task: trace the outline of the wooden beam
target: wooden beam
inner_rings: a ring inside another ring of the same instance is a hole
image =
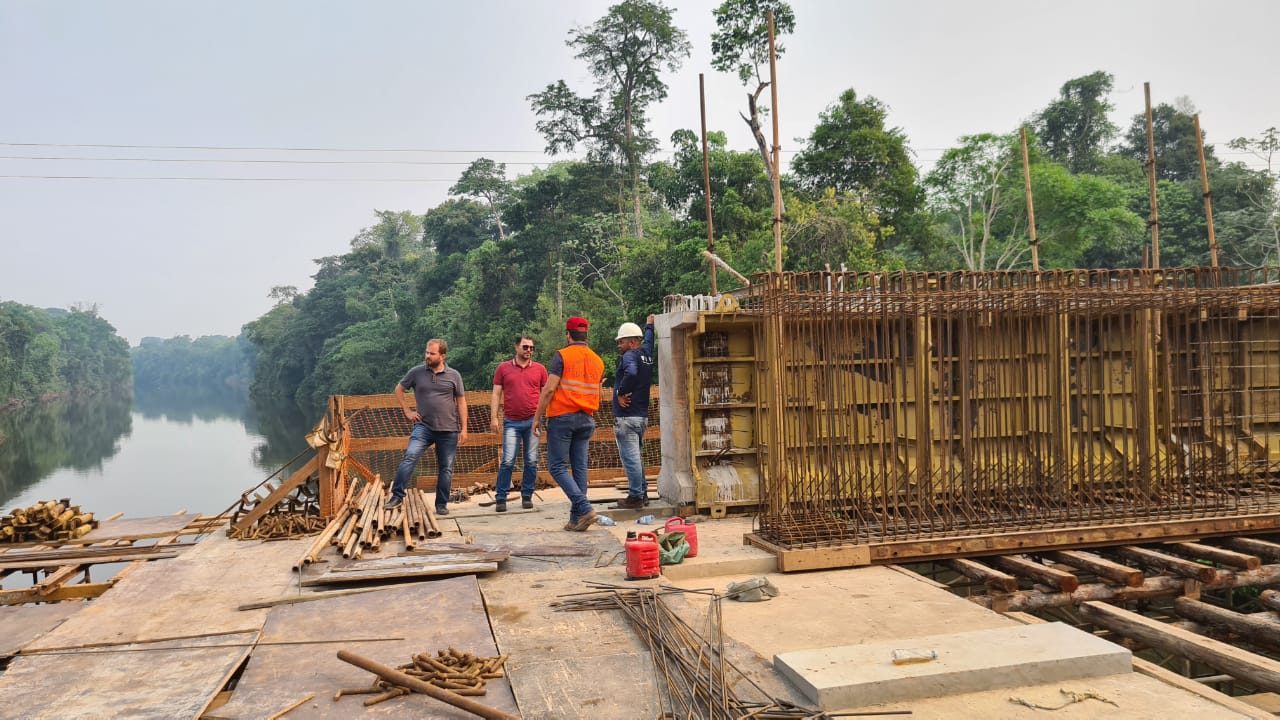
[[[993,559],[993,563],[998,567],[1014,574],[1035,580],[1068,593],[1075,591],[1079,586],[1079,578],[1072,573],[1043,565],[1021,556],[1000,556]]]
[[[1271,649],[1280,648],[1280,625],[1269,618],[1271,613],[1261,613],[1268,618],[1246,615],[1212,605],[1186,597],[1179,597],[1174,600],[1174,610],[1178,615],[1203,624],[1225,628],[1247,639],[1248,643],[1255,643]]]
[[[1280,560],[1280,544],[1256,538],[1235,537],[1224,539],[1221,543],[1229,548],[1242,552],[1260,556],[1269,560]]]
[[[327,573],[321,576],[300,581],[300,586],[308,586],[352,583],[388,579],[419,577],[430,577],[446,575],[475,574],[497,571],[498,563],[490,562],[466,563],[376,571]]]
[[[1179,575],[1207,583],[1213,582],[1217,577],[1217,570],[1211,567],[1146,548],[1142,548],[1131,546],[1125,546],[1116,549],[1116,553],[1125,559],[1145,565],[1161,569]]]
[[[1008,593],[1018,591],[1018,579],[1013,576],[972,560],[959,558],[945,561],[946,565],[965,576],[984,583],[988,589]]]
[[[32,602],[58,602],[66,600],[96,598],[114,585],[116,577],[107,582],[99,583],[85,583],[69,585],[63,585],[43,596],[37,594],[35,588],[26,588],[15,590],[0,591],[0,606],[16,605]]]
[[[1184,554],[1196,559],[1209,561],[1228,566],[1249,570],[1254,570],[1261,566],[1261,559],[1255,555],[1243,553],[1193,542],[1181,542],[1179,543],[1170,543],[1169,547],[1179,553]]]
[[[42,560],[6,562],[0,563],[0,568],[7,570],[37,570],[51,567],[66,566],[74,569],[83,566],[98,564],[129,562],[137,560],[144,560],[165,559],[177,557],[178,553],[170,551],[161,551],[142,554],[136,553],[123,553],[119,555],[97,555],[52,562]]]
[[[1071,566],[1094,574],[1101,578],[1130,587],[1138,587],[1142,585],[1144,580],[1143,570],[1130,567],[1087,552],[1070,550],[1047,552],[1045,556],[1055,562]]]
[[[1189,632],[1101,602],[1086,602],[1080,608],[1085,619],[1098,626],[1140,641],[1162,653],[1178,655],[1204,664],[1217,671],[1231,675],[1261,690],[1274,691],[1280,690],[1280,662],[1248,652],[1224,643]]]
[[[1272,611],[1280,612],[1280,593],[1272,589],[1266,589],[1261,592],[1258,599],[1259,605]]]
[[[233,525],[232,530],[241,531],[247,530],[250,526],[263,516],[295,489],[304,483],[310,475],[318,470],[319,464],[318,455],[313,455],[311,459],[291,476],[274,491],[250,510]]]

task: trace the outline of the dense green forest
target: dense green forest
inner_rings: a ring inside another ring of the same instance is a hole
[[[128,344],[107,321],[98,315],[96,308],[41,309],[12,302],[2,302],[0,306],[0,407],[36,399],[75,394],[128,390],[132,384]]]
[[[244,397],[252,378],[253,347],[242,334],[235,338],[223,336],[204,336],[193,340],[187,336],[168,338],[145,337],[130,351],[133,367],[133,381],[135,389],[139,394],[175,393],[185,397],[210,398],[231,395]]]
[[[711,38],[690,39],[677,25],[674,11],[652,0],[625,0],[592,25],[569,31],[567,40],[595,82],[584,94],[558,79],[528,97],[549,154],[573,153],[575,158],[510,179],[504,164],[478,157],[451,188],[449,199],[424,211],[375,210],[376,221],[353,237],[349,253],[318,259],[314,285],[307,293],[285,285],[272,291],[276,306],[244,329],[257,352],[252,394],[317,407],[328,394],[386,392],[420,356],[425,339],[441,336],[450,342],[449,362],[463,373],[469,388],[487,388],[495,364],[509,354],[515,335],[530,332],[539,340],[541,360],[563,341],[562,318],[579,313],[592,319],[590,342],[612,363],[612,333],[619,322],[657,311],[665,294],[708,292],[701,142],[695,130],[677,130],[663,154],[647,120],[668,94],[661,74],[679,68],[695,41],[711,43],[714,69],[740,77],[747,99],[738,111],[755,139],[754,147],[729,148],[724,131],[708,133],[716,253],[745,274],[772,268],[772,190],[765,129],[769,126],[765,10],[776,13],[782,67],[787,37],[801,19],[780,0],[728,0],[714,11],[717,29]],[[886,99],[845,90],[820,114],[781,178],[785,269],[988,269],[1029,268],[1030,258],[1018,129],[1029,128],[1031,177],[1043,268],[1130,267],[1141,264],[1148,235],[1145,118],[1141,107],[1125,107],[1129,122],[1114,123],[1113,77],[1101,71],[1064,82],[1059,93],[992,132],[961,137],[925,173],[916,165],[908,136],[892,124]],[[1258,158],[1253,167],[1223,160],[1215,144],[1205,146],[1223,265],[1254,266],[1280,261],[1275,159],[1280,137],[1274,127],[1228,143],[1233,159]],[[1206,217],[1202,201],[1192,102],[1184,97],[1154,109],[1163,266],[1207,264]],[[737,287],[722,272],[720,290]]]

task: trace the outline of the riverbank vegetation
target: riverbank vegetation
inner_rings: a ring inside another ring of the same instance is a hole
[[[777,15],[781,50],[799,18],[779,0],[727,0],[715,13],[718,31],[710,38],[687,38],[673,10],[650,0],[625,0],[592,25],[567,32],[592,82],[580,89],[555,78],[528,97],[549,154],[573,157],[513,178],[501,162],[477,157],[441,204],[422,210],[377,210],[372,224],[352,237],[349,252],[319,259],[312,289],[274,288],[275,307],[244,327],[256,353],[252,393],[316,408],[328,394],[387,392],[420,355],[426,338],[447,338],[450,360],[472,388],[484,388],[520,332],[536,336],[542,360],[563,340],[563,317],[582,314],[592,320],[590,343],[611,362],[612,334],[618,323],[659,311],[665,294],[709,292],[701,138],[692,128],[655,138],[647,122],[668,94],[663,74],[681,67],[694,42],[711,43],[714,69],[739,76],[748,97],[740,117],[751,129],[754,145],[731,148],[723,131],[708,133],[716,253],[744,274],[772,269],[772,184],[766,157],[768,67],[762,20],[767,8]],[[1139,267],[1148,238],[1145,119],[1140,107],[1114,105],[1112,75],[1102,71],[1065,81],[1057,94],[989,132],[961,137],[925,168],[891,114],[892,97],[874,98],[851,87],[838,95],[807,132],[790,125],[785,132],[804,137],[780,180],[785,247],[783,265],[787,270],[1011,269],[1031,266],[1018,130],[1028,128],[1030,169],[1043,268]],[[1280,260],[1275,160],[1280,141],[1275,128],[1205,149],[1223,265],[1270,265]],[[1191,100],[1183,98],[1154,108],[1163,265],[1207,265],[1208,247]],[[721,272],[719,291],[739,284]]]
[[[1,302],[0,307],[0,408],[22,404],[35,400],[82,394],[129,392],[132,380],[128,344],[105,319],[99,316],[96,308],[43,309],[12,302]]]

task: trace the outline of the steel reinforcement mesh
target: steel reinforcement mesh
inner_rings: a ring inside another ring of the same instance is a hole
[[[1280,511],[1280,271],[1181,269],[1160,271],[1014,272],[935,274],[774,273],[757,277],[740,310],[762,315],[756,344],[769,358],[759,365],[759,435],[765,463],[758,530],[763,537],[786,548],[1235,515]]]
[[[349,433],[352,457],[389,482],[393,479],[408,442],[411,427],[392,395],[379,396],[346,396],[341,400],[372,400],[376,406],[345,410],[343,424]],[[500,460],[501,436],[490,432],[490,392],[468,392],[468,442],[457,449],[454,460],[452,485],[454,489],[464,489],[477,485],[494,485]],[[605,486],[624,476],[614,437],[610,394],[607,387],[600,408],[595,415],[597,428],[589,447],[588,464],[592,485]],[[658,389],[655,385],[651,391],[648,428],[642,447],[645,468],[655,470],[661,460],[658,424]],[[420,489],[435,490],[438,466],[433,446],[425,452],[416,467],[415,482]],[[546,469],[546,432],[539,439],[539,488],[554,485]],[[512,482],[518,486],[523,468],[523,459],[517,459]]]

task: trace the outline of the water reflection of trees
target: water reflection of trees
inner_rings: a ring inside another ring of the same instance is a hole
[[[131,398],[127,393],[96,395],[41,403],[0,413],[0,506],[55,471],[65,467],[82,471],[98,468],[119,451],[118,441],[131,432]]]
[[[255,399],[247,403],[243,420],[246,430],[263,438],[263,442],[255,446],[253,462],[260,468],[272,471],[287,463],[306,447],[305,435],[319,418],[309,418],[292,403]]]

